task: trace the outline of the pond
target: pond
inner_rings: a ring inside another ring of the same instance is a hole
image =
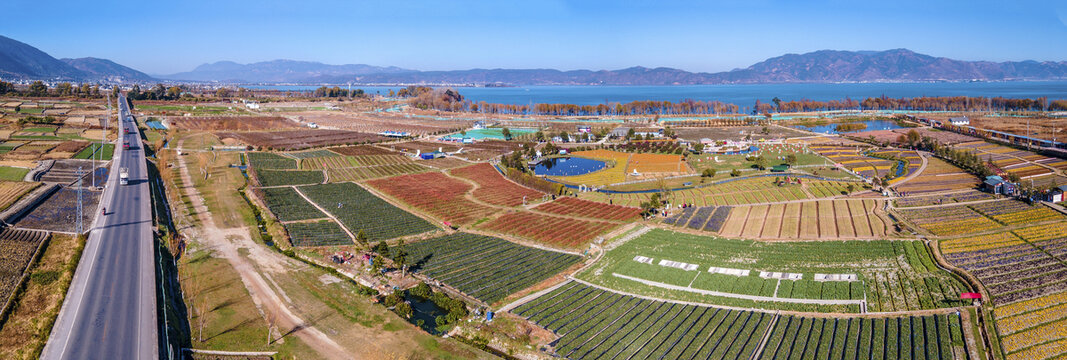
[[[470,138],[476,140],[490,139],[505,140],[505,138],[502,133],[502,128],[486,128],[484,129],[468,130],[465,135],[461,133],[457,133],[451,134],[445,137],[447,139],[457,139]],[[516,137],[527,134],[534,133],[538,130],[533,129],[513,128],[509,128],[512,137]]]
[[[146,126],[153,129],[160,130],[166,130],[167,128],[159,121],[158,121],[152,120],[154,121],[149,121],[145,122]]]
[[[448,311],[439,307],[433,302],[429,300],[424,300],[420,301],[417,297],[411,296],[406,297],[412,307],[413,315],[407,320],[433,335],[442,335],[436,326],[436,318],[439,316],[446,316]]]
[[[606,168],[606,163],[602,161],[578,157],[560,157],[545,160],[537,164],[533,171],[536,175],[559,176],[572,176],[586,174]]]
[[[904,128],[896,123],[895,121],[887,120],[868,120],[863,121],[840,123],[829,123],[824,125],[808,126],[796,125],[792,127],[813,132],[829,134],[838,134],[843,132],[837,132],[836,128],[838,125],[851,124],[862,124],[866,125],[866,128],[845,132],[855,132],[866,131],[899,129]]]

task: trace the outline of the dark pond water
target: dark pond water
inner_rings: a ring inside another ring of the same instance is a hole
[[[534,169],[535,175],[562,176],[571,176],[580,175],[596,171],[605,168],[606,163],[602,161],[591,159],[576,157],[561,157],[545,160],[538,164]]]
[[[437,316],[443,316],[447,315],[447,310],[440,308],[430,300],[420,301],[416,297],[409,296],[405,299],[409,301],[413,311],[413,316],[409,321],[415,325],[419,325],[424,330],[433,335],[440,335],[440,333],[436,328],[436,324],[435,320]],[[421,326],[419,320],[421,320]]]

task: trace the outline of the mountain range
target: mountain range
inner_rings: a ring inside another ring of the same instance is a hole
[[[107,82],[147,82],[155,80],[150,76],[139,71],[120,65],[109,60],[89,57],[74,59],[57,59],[42,51],[32,46],[4,36],[0,36],[0,78],[7,80],[51,80],[74,81]]]
[[[425,71],[358,64],[332,65],[308,61],[278,60],[246,64],[224,61],[201,65],[191,71],[154,77],[108,60],[90,57],[75,59],[57,59],[32,46],[0,35],[0,80],[54,80],[128,83],[133,82],[145,83],[158,81],[212,83],[366,84],[585,85],[666,85],[840,82],[1053,80],[1067,79],[1067,61],[1012,61],[1008,62],[966,61],[926,55],[903,49],[879,51],[845,51],[823,50],[801,54],[788,54],[768,59],[746,68],[714,73],[694,72],[662,67],[658,68],[634,67],[616,70],[494,69],[479,69],[444,71]]]

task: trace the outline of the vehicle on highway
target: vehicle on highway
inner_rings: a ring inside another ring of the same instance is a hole
[[[119,178],[120,185],[128,185],[129,174],[128,169],[129,168],[124,167],[120,169]]]

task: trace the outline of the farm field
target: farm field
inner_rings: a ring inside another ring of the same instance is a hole
[[[1044,359],[1057,357],[1067,353],[1067,313],[1067,268],[1062,261],[1067,252],[1067,222],[1051,225],[1040,225],[986,235],[940,241],[940,246],[945,258],[953,265],[966,270],[977,277],[988,291],[995,305],[994,316],[996,320],[998,336],[1008,359],[1017,360]]]
[[[1063,331],[1067,323],[1067,292],[1061,292],[997,307],[994,313],[996,320],[998,334],[1006,352],[1007,359],[1014,360],[1029,360],[1058,358],[1067,353],[1067,331]]]
[[[355,146],[337,147],[329,148],[328,150],[341,155],[355,156],[366,155],[392,155],[399,154],[398,152],[380,147],[371,145],[359,145]]]
[[[559,356],[574,359],[614,358],[669,359],[713,358],[718,359],[871,358],[930,359],[952,359],[965,358],[959,315],[943,315],[895,318],[820,318],[779,315],[764,312],[735,310],[644,299],[611,292],[570,281],[555,290],[513,309],[513,313],[527,319],[559,335],[552,349]]]
[[[360,181],[371,179],[375,179],[422,172],[428,171],[431,169],[415,163],[398,164],[344,168],[328,169],[327,174],[329,182]]]
[[[1001,305],[1030,299],[1067,290],[1067,266],[1060,260],[1067,252],[1067,222],[1050,225],[1040,225],[1004,232],[940,241],[940,248],[945,257],[952,265],[968,271],[980,280],[989,292],[994,302]]]
[[[931,195],[899,198],[894,201],[895,207],[910,207],[936,205],[971,202],[972,201],[991,200],[996,198],[988,193],[975,190],[965,190],[959,192]]]
[[[440,150],[449,153],[460,151],[457,155],[471,161],[484,161],[520,149],[524,143],[517,141],[501,141],[489,140],[487,141],[482,141],[471,144],[458,144],[450,142],[424,141],[415,141],[387,144],[381,146],[398,151],[403,151],[413,155],[419,151],[425,153]]]
[[[6,209],[20,199],[24,195],[36,188],[41,183],[33,182],[9,181],[0,181],[0,210]]]
[[[432,239],[406,244],[403,248],[408,254],[408,262],[412,264],[411,270],[442,282],[488,304],[492,304],[512,294],[542,281],[579,262],[581,258],[575,255],[526,247],[493,237],[459,232]],[[394,257],[397,249],[393,248]]]
[[[438,229],[425,220],[392,205],[359,186],[352,183],[335,183],[297,187],[299,191],[335,217],[354,235],[362,229],[369,241],[375,241],[422,233]]]
[[[846,238],[877,239],[884,238],[888,232],[887,220],[879,216],[882,212],[883,201],[872,199],[856,200],[825,200],[766,205],[740,206],[733,207],[719,232],[722,236],[735,237],[773,239],[823,239]]]
[[[301,127],[301,124],[285,118],[276,116],[208,116],[184,117],[172,117],[169,122],[174,128],[189,130],[216,131],[245,131],[266,130],[293,129]]]
[[[325,182],[324,172],[316,170],[307,171],[299,170],[280,170],[258,169],[254,171],[255,178],[259,185],[264,187],[297,185],[318,184]]]
[[[297,169],[298,163],[294,158],[273,153],[265,152],[247,152],[246,156],[250,167],[257,170],[263,169],[284,170],[293,170]]]
[[[725,224],[728,217],[732,211],[732,207],[728,206],[708,206],[704,207],[691,207],[680,210],[663,220],[664,223],[681,227],[687,227],[694,230],[700,230],[712,232],[720,232]]]
[[[15,221],[15,226],[19,228],[74,233],[76,229],[77,215],[77,190],[63,187],[52,194],[25,215]],[[96,209],[101,195],[100,191],[85,190],[82,195],[83,209]],[[94,211],[84,211],[82,215],[84,230],[88,230],[98,213]]]
[[[98,143],[92,144],[76,153],[72,158],[75,159],[90,159],[95,155],[98,160],[102,159],[105,161],[109,160],[113,157],[115,144],[104,144],[102,148]]]
[[[781,179],[786,176],[756,176],[743,178],[734,178],[720,182],[682,190],[673,190],[666,198],[671,204],[690,204],[696,206],[727,206],[823,198],[838,196],[848,193],[848,185],[853,184],[853,191],[863,190],[862,184],[857,182],[815,180],[802,177],[798,178],[799,183],[776,185],[774,181],[776,177]],[[602,202],[611,202],[618,205],[637,206],[648,200],[649,194],[640,193],[607,194],[596,192],[586,192],[579,195],[587,199]]]
[[[331,220],[322,220],[314,222],[293,222],[283,224],[290,237],[291,244],[296,247],[325,246],[352,245],[353,241],[344,231],[341,227]]]
[[[264,201],[268,208],[280,222],[296,221],[326,218],[326,215],[320,211],[306,200],[292,187],[278,187],[276,188],[259,188],[255,190]]]
[[[4,307],[15,292],[23,279],[23,275],[39,248],[50,237],[49,233],[41,231],[23,230],[5,228],[0,230],[0,268],[0,307]]]
[[[22,181],[30,170],[31,169],[26,168],[6,166],[0,166],[0,180],[13,181]]]
[[[968,173],[963,170],[940,159],[930,157],[926,168],[916,177],[904,183],[895,186],[894,188],[899,192],[903,192],[909,195],[919,195],[925,193],[952,191],[977,188],[980,183],[979,179],[974,175]]]
[[[464,197],[474,186],[439,172],[422,173],[406,175],[368,181],[369,185],[419,210],[456,225],[467,225],[495,213],[497,209],[476,203]]]
[[[942,236],[955,236],[994,230],[1002,226],[1017,225],[1065,219],[1063,215],[1047,207],[1039,205],[1031,205],[1015,200],[999,200],[997,201],[959,205],[930,207],[915,209],[907,209],[897,210],[908,220],[935,235]]]
[[[693,235],[654,229],[609,251],[603,258],[578,274],[577,278],[599,285],[632,293],[683,301],[694,301],[719,305],[806,311],[858,312],[864,300],[868,311],[875,312],[919,310],[959,306],[958,295],[967,289],[948,273],[936,267],[929,252],[921,242],[877,240],[866,241],[764,242]],[[838,300],[837,304],[816,304],[805,299]],[[672,288],[639,282],[634,278],[681,288]]]
[[[539,200],[547,194],[515,183],[502,176],[492,165],[486,163],[481,163],[451,170],[450,175],[470,180],[478,184],[472,194],[475,199],[494,205],[514,207]]]
[[[315,147],[331,146],[361,143],[370,143],[384,141],[385,137],[374,134],[342,130],[283,130],[279,131],[231,132],[217,132],[219,139],[234,139],[262,149],[275,150],[300,150]]]
[[[1052,158],[1023,150],[1019,150],[1004,146],[980,141],[957,144],[956,148],[970,150],[983,160],[990,161],[1001,170],[1018,176],[1022,179],[1045,176],[1051,174],[1056,170],[1067,170],[1067,160]]]
[[[548,215],[527,211],[520,211],[508,213],[479,225],[480,229],[488,230],[529,239],[552,246],[573,249],[583,248],[596,238],[619,226],[618,224],[602,221],[584,220]]]
[[[533,210],[552,214],[572,216],[605,220],[620,221],[636,220],[640,218],[641,210],[640,208],[606,204],[592,201],[582,200],[574,197],[564,196],[554,201],[539,205],[533,208]]]

